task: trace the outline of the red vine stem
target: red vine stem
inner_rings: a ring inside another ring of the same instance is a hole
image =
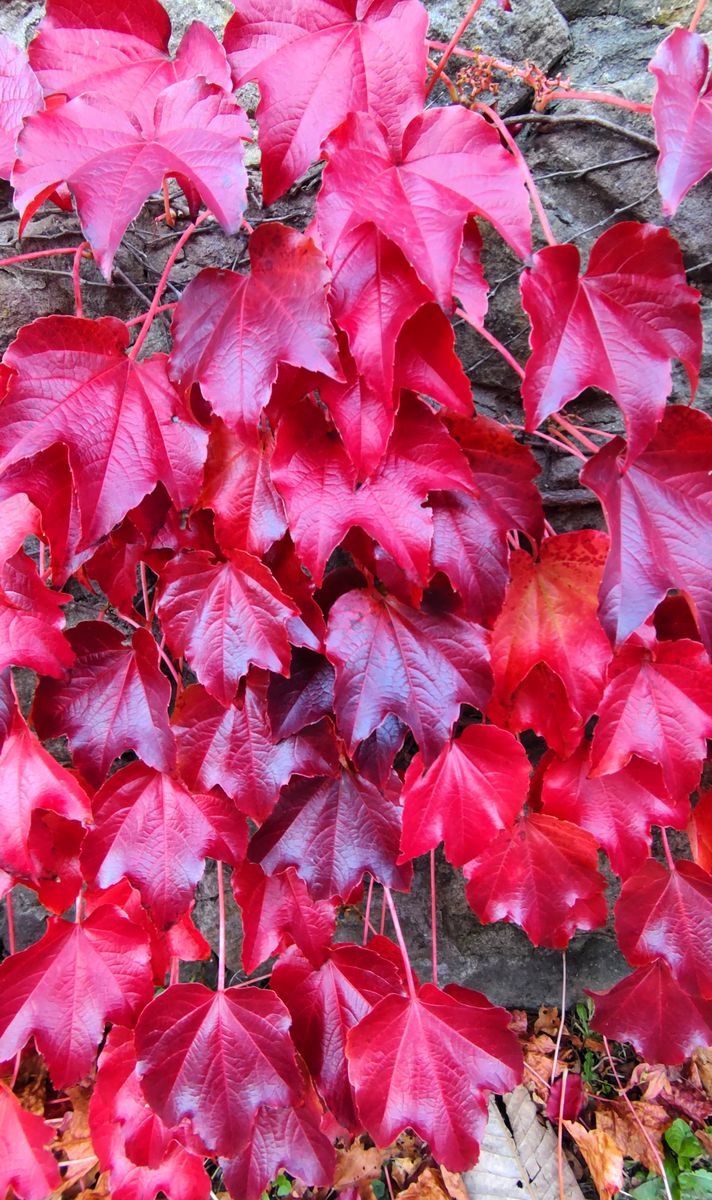
[[[454,315],[464,320],[473,328],[498,352],[521,379],[524,379],[525,373],[524,369],[501,342],[482,325],[475,322],[471,319],[463,309],[457,308]]]
[[[448,75],[442,73],[441,80],[448,90],[451,100],[455,104],[460,104],[460,96],[455,85]],[[432,58],[427,58],[427,65],[434,73],[437,69],[437,65]]]
[[[144,613],[147,626],[150,625],[152,617],[152,610],[149,602],[146,566],[142,560],[139,565],[139,571],[143,604],[144,606]]]
[[[431,848],[430,855],[430,877],[431,899],[431,936],[432,958],[432,981],[436,987],[438,983],[437,927],[436,881],[435,874],[435,850]]]
[[[73,262],[72,273],[75,309],[75,315],[80,318],[83,317],[83,309],[81,291],[80,266],[82,257],[85,250],[89,248],[89,243],[85,241],[78,246],[76,250]]]
[[[366,946],[368,941],[370,922],[370,915],[374,886],[374,878],[371,874],[369,885],[364,920],[364,927],[362,945]]]
[[[180,959],[175,955],[171,956],[170,965],[169,986],[172,986],[178,982],[179,978]]]
[[[425,94],[426,100],[437,83],[458,43],[472,20],[481,6],[483,0],[474,0],[466,14],[447,45],[441,58],[428,84]]]
[[[551,247],[558,244],[552,230],[538,191],[525,158],[511,133],[498,114],[488,105],[481,102],[476,102],[473,107],[488,117],[498,130],[513,155],[530,195],[531,201],[536,213],[546,240]]]
[[[566,1006],[567,984],[567,967],[566,952],[562,951],[562,994],[561,999],[560,1022],[555,1047],[551,1075],[552,1085],[555,1081],[555,1078],[560,1051],[564,1025],[564,1017]]]
[[[129,357],[135,360],[147,336],[155,316],[160,305],[160,301],[168,281],[172,269],[184,246],[195,231],[211,214],[209,210],[205,210],[197,219],[188,226],[177,242],[166,263],[154,293],[154,297],[136,341],[129,352]]]
[[[706,7],[707,0],[698,0],[695,10],[689,25],[689,32],[694,33],[696,30],[702,15]]]
[[[562,413],[558,413],[553,415],[551,419],[559,425],[562,429],[580,442],[586,448],[597,454],[599,448],[576,426],[564,417]]]
[[[586,457],[578,448],[566,441],[555,438],[550,435],[537,430],[528,430],[523,426],[511,422],[507,422],[508,427],[540,438],[561,449],[573,455],[583,462],[588,461]]]
[[[223,992],[225,988],[225,952],[226,948],[225,927],[225,900],[222,862],[218,860],[216,864],[217,870],[219,921],[218,952],[218,977],[217,986],[219,992]]]
[[[81,247],[72,247],[51,249],[25,253],[0,260],[0,267],[2,267],[33,260],[49,257],[64,255],[75,255],[79,249],[83,248],[88,243],[82,243]]]
[[[619,97],[613,94],[565,89],[560,89],[548,93],[542,101],[540,107],[542,109],[551,102],[558,100],[582,100],[603,103],[635,112],[648,113],[652,112],[652,107],[649,103],[631,101],[623,97]]]
[[[607,1038],[603,1035],[603,1041],[608,1061],[620,1095],[629,1109],[632,1119],[645,1140],[650,1149],[661,1176],[667,1200],[672,1200],[672,1195],[662,1159],[653,1141],[640,1120],[616,1069]]]
[[[144,322],[150,313],[146,312],[123,323],[128,327],[131,327]],[[154,316],[167,311],[172,310],[177,306],[177,301],[161,304],[155,309]]]
[[[660,827],[662,843],[668,867],[671,872],[674,872],[675,866],[668,839],[665,827]]]
[[[179,693],[183,687],[183,682],[174,665],[165,651],[163,643],[165,639],[160,643],[156,643],[158,652],[160,657],[169,671],[175,683]],[[143,629],[144,625],[116,609],[116,616],[123,622],[135,629]]]
[[[388,906],[394,926],[397,940],[402,954],[407,980],[409,994],[412,1000],[416,1000],[416,993],[414,979],[406,945],[395,906],[389,888],[384,885],[384,896]]]

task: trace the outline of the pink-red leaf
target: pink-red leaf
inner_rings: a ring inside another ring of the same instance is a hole
[[[344,903],[368,870],[381,884],[407,891],[411,877],[410,867],[396,866],[401,830],[401,810],[394,801],[368,781],[344,767],[337,775],[312,779],[295,777],[283,788],[278,802],[271,815],[251,839],[248,854],[251,862],[259,862],[269,874],[293,866],[304,881],[311,896],[316,900],[338,898]]]
[[[130,1025],[152,994],[149,945],[144,932],[117,909],[103,904],[78,925],[55,918],[50,919],[47,931],[40,941],[0,963],[0,1061],[11,1058],[33,1035],[57,1090],[78,1082],[90,1069],[107,1021]]]
[[[690,598],[707,651],[712,653],[712,594],[708,585],[712,568],[712,482],[708,468],[712,457],[712,421],[705,413],[684,406],[669,406],[653,441],[634,463],[624,465],[621,459],[626,444],[620,439],[611,440],[581,471],[581,482],[597,494],[604,508],[612,542],[602,582],[600,612],[604,627],[620,644],[655,610],[670,588],[680,588]]]
[[[309,238],[278,223],[262,224],[250,238],[251,273],[244,275],[225,270],[203,270],[185,290],[173,321],[174,348],[170,358],[170,372],[184,390],[197,382],[210,406],[231,426],[256,427],[277,376],[279,363],[287,363],[335,378],[340,378],[336,338],[329,316],[325,290],[329,277],[323,255]]]
[[[80,318],[51,316],[25,326],[5,353],[4,361],[13,371],[7,395],[0,407],[0,466],[4,467],[59,443],[67,443],[80,508],[84,543],[89,545],[103,536],[161,481],[178,509],[190,507],[198,496],[208,436],[192,417],[167,378],[165,356],[158,355],[137,364],[125,355],[130,331],[113,317],[94,321]]]
[[[291,1012],[293,1024],[292,1033],[297,1048],[304,1059],[329,1110],[343,1127],[354,1133],[361,1131],[347,1072],[346,1053],[347,1032],[364,1017],[379,1000],[392,993],[402,993],[402,982],[399,972],[393,965],[371,949],[343,943],[331,948],[325,961],[317,967],[295,948],[282,955],[274,968],[271,984]]]
[[[712,666],[699,643],[686,640],[639,644],[635,638],[618,653],[609,668],[607,686],[598,709],[599,718],[594,733],[591,753],[592,773],[598,776],[611,774],[625,766],[633,754],[660,765],[665,784],[672,798],[685,797],[697,786],[706,750],[706,739],[712,736]]]
[[[0,1193],[10,1194],[20,1200],[44,1200],[61,1184],[57,1162],[47,1148],[54,1138],[54,1130],[39,1116],[25,1110],[4,1083],[0,1083]]]
[[[137,1068],[147,1100],[160,1118],[171,1127],[188,1117],[193,1129],[209,1150],[224,1155],[235,1154],[246,1145],[256,1112],[262,1104],[278,1109],[299,1100],[301,1091],[299,1072],[289,1033],[290,1018],[286,1008],[273,992],[253,987],[232,988],[214,993],[202,984],[176,984],[158,996],[143,1010],[136,1029]]]
[[[647,446],[660,422],[671,387],[671,359],[679,359],[686,369],[693,398],[698,380],[702,343],[702,330],[698,292],[687,285],[680,247],[666,228],[623,221],[602,234],[592,248],[586,273],[579,278],[580,255],[575,245],[548,246],[535,255],[533,267],[524,272],[521,282],[522,302],[532,322],[532,353],[527,362],[522,394],[530,430],[590,386],[610,393],[624,412],[632,459]]]
[[[521,1080],[522,1062],[518,1042],[508,1027],[510,1016],[504,1009],[494,1007],[481,995],[456,986],[444,991],[426,983],[415,997],[388,995],[348,1033],[347,1044],[350,1078],[355,1090],[358,1112],[366,1129],[377,1145],[388,1145],[408,1126],[428,1142],[436,1161],[455,1172],[470,1168],[477,1159],[486,1121],[486,1090],[509,1091]]]
[[[260,85],[261,99],[257,115],[263,159],[265,203],[270,204],[292,184],[319,155],[323,139],[353,112],[369,112],[383,120],[396,143],[402,127],[421,110],[424,100],[426,11],[417,0],[313,0],[307,8],[293,0],[280,0],[276,7],[261,0],[244,0],[225,31],[225,46],[238,86],[252,79]]]
[[[448,739],[463,702],[483,709],[488,702],[491,684],[487,638],[481,627],[451,614],[416,609],[372,590],[358,590],[341,595],[331,609],[326,644],[328,657],[336,669],[335,707],[338,723],[351,748],[367,738],[391,713],[401,718],[413,731],[425,766],[430,766]]]
[[[658,958],[666,962],[676,982],[686,991],[707,999],[712,998],[712,876],[695,864],[683,860],[675,864],[674,870],[667,870],[661,863],[650,860],[624,884],[615,909],[616,934],[621,949],[632,966],[644,965]]]
[[[306,649],[293,651],[289,677],[274,675],[270,679],[267,696],[270,726],[274,737],[286,738],[327,716],[333,708],[334,690],[334,668],[325,658]]]
[[[105,779],[114,760],[128,750],[134,750],[148,766],[169,772],[175,764],[175,744],[168,718],[168,706],[171,694],[170,683],[160,670],[157,646],[147,629],[135,631],[130,645],[126,645],[122,633],[104,622],[82,622],[67,633],[68,640],[76,656],[76,662],[63,680],[40,680],[33,706],[33,720],[41,737],[50,738],[67,735],[75,764],[92,784],[97,786]]]
[[[205,471],[205,481],[199,501],[200,506],[212,509],[215,515],[215,536],[222,550],[242,549],[258,556],[263,554],[285,534],[287,528],[283,505],[271,482],[270,467],[272,440],[268,434],[250,435],[241,430],[231,430],[219,420],[214,423],[211,434]]]
[[[614,872],[625,878],[630,876],[650,854],[650,829],[652,825],[672,826],[683,830],[688,819],[689,803],[685,795],[672,800],[667,793],[658,767],[635,758],[613,774],[591,777],[590,743],[584,740],[572,756],[564,762],[551,757],[544,772],[541,792],[542,812],[569,821],[589,831],[608,855]]]
[[[513,156],[502,146],[498,132],[482,116],[459,107],[432,109],[414,118],[405,130],[399,151],[389,145],[384,127],[370,115],[352,113],[324,144],[328,162],[316,210],[322,245],[331,260],[341,240],[363,223],[373,223],[400,248],[421,279],[446,309],[451,306],[454,276],[460,256],[465,221],[470,214],[486,217],[521,257],[527,257],[531,249],[530,217],[527,193]]]
[[[664,960],[657,959],[648,966],[641,967],[606,991],[598,993],[586,990],[595,1002],[595,1012],[591,1023],[593,1028],[610,1038],[622,1042],[631,1042],[647,1063],[681,1064],[697,1047],[708,1047],[712,1042],[712,1003],[689,995],[676,982]]]
[[[317,967],[322,961],[335,929],[336,917],[334,907],[329,901],[312,901],[304,883],[293,868],[271,876],[266,875],[259,865],[245,861],[231,874],[231,883],[235,899],[241,910],[243,931],[242,960],[245,971],[249,974],[274,954],[278,954],[293,943],[306,958]]]
[[[686,193],[712,169],[712,83],[708,79],[709,50],[705,40],[697,33],[678,27],[659,46],[648,68],[656,77],[656,90],[652,109],[656,138],[660,152],[657,165],[658,186],[663,202],[663,213],[673,216]]]
[[[15,709],[9,733],[0,752],[0,867],[15,877],[36,879],[37,863],[30,844],[34,814],[50,811],[69,820],[88,823],[91,813],[89,798],[72,774],[55,761],[30,731],[20,713]]]
[[[274,807],[281,788],[293,774],[320,775],[336,769],[337,761],[336,743],[323,722],[299,735],[278,742],[271,734],[266,700],[267,680],[256,672],[252,672],[238,701],[225,708],[199,685],[188,688],[178,701],[173,719],[178,748],[178,770],[188,787],[209,791],[217,785],[231,796],[240,810],[258,822],[264,821]]]
[[[402,403],[385,457],[375,473],[362,484],[340,441],[315,406],[295,408],[280,423],[272,470],[273,479],[285,502],[292,536],[302,561],[319,584],[328,558],[352,527],[359,526],[389,552],[403,570],[425,582],[428,572],[432,522],[431,513],[422,506],[430,489],[470,486],[468,461],[439,418],[422,402],[408,397]]]
[[[0,671],[9,666],[28,667],[44,675],[56,677],[73,662],[74,656],[70,645],[63,633],[65,622],[61,609],[71,598],[68,594],[52,591],[41,581],[31,560],[21,550],[3,565],[0,574]]]
[[[492,726],[467,726],[459,738],[449,742],[429,769],[424,772],[420,754],[415,756],[406,774],[402,796],[403,812],[402,859],[410,860],[434,848],[443,840],[447,858],[455,867],[461,867],[476,857],[501,829],[511,825],[526,801],[529,781],[529,764],[522,746],[510,733]]]
[[[18,138],[17,157],[12,176],[16,204],[24,226],[49,193],[64,181],[73,195],[82,227],[104,276],[109,280],[115,253],[130,222],[136,218],[148,196],[160,188],[165,177],[186,178],[228,233],[238,232],[246,202],[247,175],[243,163],[242,142],[252,137],[245,113],[223,89],[194,77],[172,85],[159,94],[151,117],[142,128],[129,110],[104,96],[90,92],[28,118]]]
[[[82,865],[87,881],[106,888],[125,876],[140,891],[142,900],[159,928],[167,927],[188,912],[196,886],[202,875],[207,856],[236,865],[243,859],[247,838],[246,822],[223,793],[195,794],[168,776],[150,769],[139,762],[131,764],[110,777],[93,799],[95,827],[85,840],[82,850]]]
[[[16,141],[25,118],[43,106],[42,90],[37,78],[28,63],[26,53],[8,38],[0,34],[0,178],[9,179],[16,156]]]
[[[186,657],[199,679],[211,696],[226,706],[234,698],[240,681],[251,665],[283,673],[288,671],[290,659],[288,623],[297,612],[296,606],[283,592],[269,570],[255,557],[243,551],[233,551],[227,562],[216,562],[208,553],[201,551],[177,556],[168,563],[161,574],[161,588],[157,611],[170,645],[176,654]]]
[[[590,833],[568,822],[544,815],[532,814],[522,817],[512,829],[504,829],[466,870],[470,880],[466,898],[482,922],[505,920],[520,925],[534,944],[564,950],[577,929],[589,930],[604,924],[606,918],[605,881],[599,872],[596,843]]]
[[[606,535],[589,529],[548,538],[542,543],[539,561],[523,550],[514,551],[511,557],[511,580],[501,612],[495,624],[492,639],[492,664],[494,676],[494,696],[487,714],[516,733],[529,726],[546,737],[549,744],[563,756],[573,751],[580,739],[584,724],[595,710],[603,689],[605,668],[611,656],[611,646],[597,619],[597,596],[608,544]],[[541,685],[542,672],[562,688],[562,702],[557,713],[547,701]]]

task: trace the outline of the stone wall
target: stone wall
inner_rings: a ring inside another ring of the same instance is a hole
[[[497,102],[502,116],[524,118],[517,132],[558,238],[576,242],[585,258],[592,243],[613,218],[661,222],[654,173],[655,155],[649,118],[616,108],[570,101],[551,106],[544,121],[531,120],[531,92],[520,83],[506,83]],[[529,58],[545,71],[569,76],[577,89],[599,88],[644,101],[651,97],[653,81],[646,68],[657,44],[675,24],[688,21],[693,5],[675,1],[657,6],[638,0],[514,0],[511,14],[503,13],[494,0],[487,0],[464,37],[465,44],[519,63]],[[482,928],[465,903],[463,884],[441,858],[437,870],[442,980],[459,980],[506,1004],[532,1007],[556,1000],[560,990],[561,955],[533,949],[522,931],[504,924]],[[85,292],[87,316],[109,312],[127,318],[145,309],[166,254],[146,216],[132,227],[119,254],[112,288],[88,268]],[[0,273],[0,350],[6,347],[19,325],[50,312],[72,312],[72,285],[65,271],[31,266]],[[543,470],[540,482],[550,520],[558,531],[602,523],[600,510],[578,483],[574,460],[531,439]],[[459,329],[460,348],[479,410],[501,418],[521,421],[516,376],[473,331]],[[527,356],[527,323],[518,302],[518,263],[498,239],[488,239],[484,262],[492,290],[489,326],[521,362]],[[705,327],[712,323],[712,261],[708,241],[712,179],[690,192],[670,226],[681,245],[691,282],[702,290]],[[610,929],[577,936],[568,954],[569,995],[608,985],[625,970]],[[245,242],[203,229],[188,245],[172,277],[177,289],[205,265],[245,265]],[[412,895],[399,901],[416,968],[427,978],[430,958],[429,883],[423,868],[417,872]],[[220,33],[232,9],[231,0],[164,0],[178,36],[198,16]],[[44,8],[38,0],[0,0],[0,30],[24,43]],[[70,217],[45,209],[33,222],[25,247],[36,250],[66,231],[68,242],[76,239],[76,222]],[[448,40],[468,7],[466,0],[427,0],[433,39]],[[618,410],[602,396],[589,392],[573,408],[590,423],[617,432],[621,426]],[[297,187],[268,212],[302,228],[309,222],[314,192]],[[37,938],[41,919],[29,893],[16,889],[19,942]],[[216,931],[214,874],[207,873],[197,907],[198,920],[213,943]],[[13,245],[18,226],[7,187],[0,195],[0,242]],[[231,909],[230,966],[239,972],[239,916]],[[698,403],[712,409],[712,379],[708,347]],[[340,938],[360,937],[359,917],[347,912],[339,923]],[[167,324],[156,320],[150,336],[153,350],[167,345]],[[260,219],[258,178],[253,175],[250,219]],[[673,398],[686,399],[686,381],[677,373]],[[679,853],[686,853],[685,839],[678,839]],[[254,106],[254,93],[243,98]]]

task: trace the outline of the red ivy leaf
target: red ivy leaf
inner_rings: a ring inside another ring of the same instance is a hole
[[[341,1126],[356,1134],[361,1129],[355,1108],[352,1089],[348,1077],[345,1051],[347,1033],[385,996],[403,991],[399,969],[371,949],[348,944],[331,946],[325,961],[317,967],[295,948],[282,955],[273,970],[271,985],[287,1006],[293,1021],[292,1035],[299,1052],[304,1059],[327,1106]]]
[[[235,899],[241,910],[243,933],[241,956],[245,971],[249,974],[274,954],[279,954],[291,944],[295,944],[304,956],[317,967],[322,961],[335,929],[336,917],[334,907],[329,901],[312,901],[306,887],[293,868],[271,876],[266,875],[260,866],[246,861],[231,873],[231,883]]]
[[[0,1192],[16,1196],[21,1200],[44,1200],[61,1185],[57,1162],[47,1148],[54,1138],[54,1130],[40,1117],[23,1109],[18,1100],[4,1083],[0,1083]]]
[[[693,399],[697,385],[702,347],[702,330],[698,292],[687,285],[680,246],[665,228],[622,221],[602,234],[592,248],[586,273],[579,278],[580,253],[574,245],[547,247],[535,254],[533,267],[523,273],[521,281],[522,304],[532,320],[531,347],[522,392],[530,430],[590,386],[610,393],[624,412],[631,459],[644,450],[659,425],[671,387],[671,360],[678,357],[686,369]]]
[[[501,829],[511,825],[526,801],[529,781],[529,764],[523,747],[510,733],[492,726],[467,726],[460,737],[446,745],[430,768],[424,772],[420,754],[416,755],[406,773],[402,796],[403,811],[402,860],[410,860],[434,848],[444,840],[446,857],[455,867],[461,867],[476,857]]]
[[[229,91],[232,86],[224,50],[212,32],[200,22],[193,22],[184,37],[172,62],[167,51],[172,28],[169,17],[159,0],[146,0],[129,8],[122,0],[103,0],[100,5],[73,0],[47,0],[46,13],[30,46],[30,59],[46,93],[59,93],[71,99],[86,92],[97,93],[115,102],[123,111],[132,113],[144,127],[151,123],[158,94],[172,84],[199,75]]]
[[[422,108],[424,98],[426,13],[422,5],[414,0],[312,0],[308,10],[292,0],[280,0],[276,7],[261,0],[245,0],[225,30],[225,45],[238,87],[252,79],[258,83],[262,97],[257,114],[263,158],[265,204],[271,204],[319,157],[322,140],[353,112],[367,111],[382,119],[396,140],[401,127]]]
[[[63,181],[74,197],[83,230],[106,279],[110,278],[114,255],[129,224],[138,215],[147,197],[160,188],[165,177],[186,178],[228,233],[238,232],[246,202],[247,175],[243,163],[242,142],[252,137],[248,119],[233,97],[201,78],[191,78],[166,88],[157,98],[153,114],[143,127],[118,103],[90,92],[28,118],[20,134],[12,180],[22,229],[43,201]]]
[[[712,169],[712,84],[708,79],[709,49],[702,36],[686,29],[675,29],[659,46],[648,68],[656,78],[656,90],[652,110],[657,142],[660,152],[657,165],[658,185],[663,202],[663,213],[673,216],[686,193]]]
[[[278,743],[271,734],[266,702],[267,680],[253,671],[246,682],[240,701],[225,708],[199,685],[192,686],[181,695],[174,712],[173,721],[177,739],[179,773],[189,787],[208,791],[218,785],[234,799],[239,809],[257,822],[263,822],[275,806],[281,787],[296,773],[309,776],[327,773],[337,769],[336,743],[323,724]]]
[[[334,690],[334,669],[326,659],[307,649],[293,650],[289,678],[272,674],[269,683],[267,697],[270,725],[274,737],[286,738],[327,716],[333,708]]]
[[[665,784],[672,798],[686,797],[697,785],[706,751],[706,739],[712,736],[712,666],[699,643],[681,640],[654,643],[650,646],[632,643],[623,647],[609,667],[607,686],[599,706],[591,753],[592,773],[597,776],[608,775],[623,768],[633,755],[660,764]]]
[[[166,375],[166,359],[160,354],[137,364],[125,355],[130,331],[113,317],[94,321],[79,318],[54,316],[40,319],[22,329],[2,360],[13,370],[7,395],[0,408],[0,466],[4,467],[61,442],[66,443],[80,507],[84,544],[91,544],[108,532],[161,481],[178,509],[190,507],[198,496],[208,437],[184,407]],[[92,422],[86,420],[87,410],[92,413]]]
[[[504,829],[468,868],[467,899],[480,920],[487,923],[503,919],[520,925],[534,944],[564,950],[577,929],[589,930],[604,924],[606,919],[605,881],[599,872],[596,844],[591,834],[566,821],[543,815],[531,814],[521,818],[513,829]]]
[[[712,790],[708,789],[700,794],[698,801],[693,811],[688,832],[693,858],[696,863],[706,871],[710,871],[712,867]]]
[[[271,482],[270,465],[272,442],[269,434],[248,435],[243,430],[231,431],[223,422],[216,420],[210,436],[204,486],[199,502],[200,506],[212,509],[215,514],[215,536],[223,552],[241,548],[260,557],[285,534],[287,528],[283,505]]]
[[[73,662],[74,656],[70,645],[62,632],[65,622],[61,609],[72,598],[68,594],[52,591],[41,581],[31,560],[22,552],[18,552],[3,565],[0,574],[0,671],[9,666],[28,667],[44,675],[56,677]]]
[[[15,877],[35,879],[37,862],[30,843],[34,816],[45,812],[52,812],[69,820],[88,823],[92,814],[89,798],[72,774],[55,761],[31,732],[20,713],[15,709],[9,733],[0,752],[0,867]]]
[[[326,290],[329,277],[323,255],[309,238],[278,223],[262,224],[250,238],[251,274],[244,275],[224,270],[204,270],[186,287],[173,320],[174,348],[170,357],[170,372],[184,391],[197,382],[210,406],[232,427],[255,427],[276,380],[280,362],[340,379],[336,337],[329,319]]]
[[[429,489],[470,486],[470,475],[466,459],[440,420],[422,401],[404,398],[385,457],[374,475],[360,485],[357,473],[340,442],[315,406],[295,408],[281,420],[272,467],[272,477],[285,502],[292,536],[300,556],[317,583],[321,583],[327,559],[351,528],[357,525],[381,544],[407,573],[425,582],[428,574],[432,519],[430,512],[422,507]]]
[[[220,1161],[224,1181],[229,1193],[240,1200],[258,1200],[283,1168],[302,1182],[312,1188],[322,1187],[330,1190],[333,1183],[336,1163],[336,1153],[330,1140],[321,1129],[323,1111],[314,1092],[310,1085],[305,1099],[299,1106],[282,1109],[260,1108],[256,1116],[248,1145],[236,1158]]]
[[[336,669],[335,707],[338,723],[352,749],[371,734],[391,712],[409,725],[418,743],[424,765],[430,766],[448,739],[462,703],[469,703],[481,709],[486,706],[491,686],[487,640],[480,627],[451,614],[422,611],[371,590],[357,590],[340,596],[331,609],[326,644],[328,657]]]
[[[675,981],[666,963],[659,958],[648,966],[640,968],[603,993],[585,990],[595,1002],[595,1012],[591,1023],[593,1028],[608,1037],[621,1042],[630,1042],[647,1063],[681,1064],[697,1047],[708,1047],[712,1042],[712,1003],[689,995]]]
[[[140,891],[142,900],[159,928],[167,927],[189,911],[195,888],[203,873],[207,855],[236,866],[244,856],[247,839],[246,822],[224,794],[192,794],[178,782],[139,763],[131,764],[114,774],[96,794],[93,803],[96,828],[89,833],[82,848],[82,866],[88,882],[107,888],[125,876]]]
[[[293,602],[284,594],[271,573],[257,558],[243,551],[233,551],[226,563],[216,562],[210,554],[201,551],[177,556],[166,565],[161,574],[161,588],[157,611],[171,647],[176,654],[187,657],[192,668],[211,696],[227,706],[234,697],[240,681],[251,665],[283,673],[288,672],[290,659],[288,623],[297,610]]]
[[[530,216],[527,193],[513,156],[502,146],[498,132],[479,115],[460,107],[433,109],[414,118],[404,131],[400,152],[389,145],[384,127],[370,115],[352,113],[324,144],[328,162],[317,204],[317,219],[322,243],[329,259],[333,257],[342,238],[363,223],[372,222],[401,249],[443,308],[451,307],[454,277],[462,247],[464,222],[471,213],[488,219],[519,256],[527,258],[531,250]]]
[[[92,1141],[101,1169],[109,1171],[112,1197],[116,1200],[152,1200],[161,1191],[173,1200],[208,1200],[211,1186],[203,1164],[203,1157],[188,1150],[179,1140],[180,1134],[166,1127],[146,1103],[136,1071],[136,1056],[133,1032],[115,1027],[110,1032],[101,1054],[95,1083],[89,1107],[89,1125]]]
[[[57,443],[32,457],[20,460],[5,468],[0,476],[0,498],[17,497],[18,493],[26,495],[40,512],[42,533],[50,545],[53,583],[55,587],[64,586],[67,580],[91,554],[90,549],[78,550],[81,539],[80,515],[66,445]],[[134,568],[134,582],[131,598],[136,590]]]
[[[293,865],[314,899],[328,900],[338,898],[344,903],[367,871],[386,886],[408,891],[412,875],[410,868],[396,866],[401,829],[401,810],[395,802],[367,780],[342,767],[338,775],[313,779],[293,778],[283,789],[274,811],[251,839],[248,854],[251,861],[260,863],[269,875]]]
[[[522,1071],[521,1053],[515,1036],[508,1028],[510,1014],[492,1005],[480,994],[457,986],[443,991],[428,983],[420,988],[417,997],[388,995],[348,1033],[347,1046],[350,1075],[361,1121],[377,1145],[388,1145],[408,1126],[429,1143],[434,1159],[452,1171],[467,1170],[476,1161],[487,1118],[486,1091],[507,1092],[520,1082]]]
[[[136,1029],[137,1067],[145,1096],[156,1113],[170,1127],[189,1117],[194,1132],[210,1150],[224,1155],[237,1153],[247,1143],[255,1114],[262,1104],[275,1108],[285,1107],[300,1098],[299,1072],[289,1033],[289,1014],[275,993],[254,987],[232,988],[214,993],[202,984],[179,984],[156,996],[143,1011]]]
[[[689,803],[685,795],[672,800],[667,794],[658,767],[633,757],[619,772],[591,778],[590,743],[584,740],[574,754],[563,763],[551,756],[543,775],[541,798],[542,812],[574,823],[589,831],[609,856],[613,870],[624,878],[630,876],[650,854],[650,826],[657,825],[684,828],[689,814]]]
[[[25,118],[42,107],[43,101],[42,89],[27,60],[25,52],[4,35],[0,35],[0,178],[9,179],[16,156],[16,141]]]
[[[640,966],[659,958],[666,962],[675,980],[684,990],[707,999],[712,998],[712,877],[693,862],[680,861],[670,872],[660,863],[650,860],[624,884],[615,909],[616,934],[621,949],[632,966]]]
[[[668,406],[655,438],[635,463],[624,465],[620,460],[626,444],[619,437],[606,444],[583,468],[580,481],[598,496],[604,508],[611,537],[611,547],[602,581],[600,615],[605,628],[618,643],[624,641],[653,611],[671,587],[683,590],[691,601],[706,648],[712,654],[712,594],[708,585],[712,568],[712,486],[708,469],[712,456],[712,420],[701,411],[677,405]]]
[[[54,917],[49,921],[47,931],[40,941],[0,963],[0,1061],[10,1059],[32,1036],[46,1061],[54,1086],[59,1090],[76,1083],[90,1070],[107,1021],[130,1025],[152,994],[149,946],[145,934],[119,910],[104,904],[78,925]]]
[[[588,529],[547,538],[542,544],[538,563],[525,550],[511,553],[511,581],[492,635],[492,664],[496,689],[487,715],[516,733],[530,726],[545,737],[551,746],[564,756],[573,751],[581,737],[584,724],[595,711],[603,689],[605,668],[611,657],[611,648],[596,615],[598,590],[608,543],[607,535]],[[541,687],[542,667],[546,676],[555,676],[564,693],[559,711],[552,710]]]
[[[103,622],[82,622],[66,634],[77,660],[66,677],[57,681],[41,679],[36,692],[32,712],[34,722],[41,737],[46,739],[67,735],[75,764],[93,785],[97,786],[105,779],[114,760],[128,750],[134,750],[148,766],[169,772],[175,764],[175,746],[167,712],[171,694],[170,682],[160,671],[158,649],[148,630],[140,629],[135,632],[130,645],[126,645],[123,633]]]

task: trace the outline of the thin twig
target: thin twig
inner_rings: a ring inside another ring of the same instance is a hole
[[[651,138],[632,129],[605,118],[590,114],[565,114],[557,115],[531,112],[504,118],[504,123],[509,126],[530,123],[546,124],[552,127],[579,124],[596,126],[624,137],[656,153],[658,149],[656,142]]]
[[[533,176],[536,182],[566,177],[575,178],[582,178],[594,172],[648,159],[653,151],[647,151],[642,153],[616,159],[611,159],[588,166],[551,172],[546,174]]]
[[[667,1200],[673,1200],[663,1161],[652,1139],[637,1115],[636,1111],[620,1078],[616,1069],[607,1038],[604,1035],[603,1040],[606,1055],[620,1095],[629,1109],[633,1120],[638,1129],[644,1138],[650,1149],[661,1176]]]

